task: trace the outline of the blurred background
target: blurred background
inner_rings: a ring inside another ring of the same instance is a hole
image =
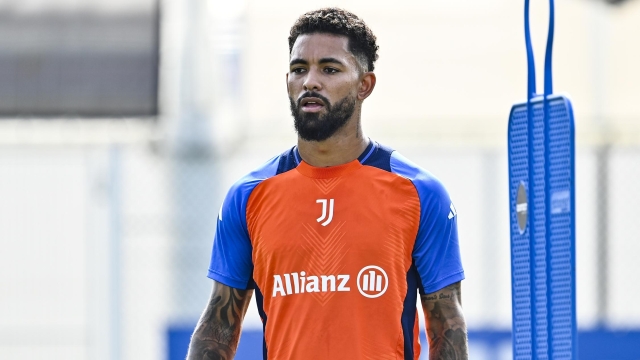
[[[0,359],[184,359],[184,345],[208,299],[212,283],[206,276],[218,209],[229,186],[247,172],[296,143],[284,80],[288,67],[287,31],[301,13],[323,6],[339,5],[360,15],[378,36],[381,57],[376,66],[378,85],[364,107],[363,122],[366,135],[396,149],[443,180],[457,206],[461,249],[467,277],[463,284],[463,303],[469,328],[471,359],[509,359],[511,314],[506,132],[510,106],[526,98],[526,62],[523,31],[523,2],[511,0],[319,1],[311,3],[288,0],[0,0]],[[591,335],[623,342],[601,345],[623,351],[607,359],[636,359],[640,329],[640,260],[640,223],[637,219],[640,189],[640,1],[563,0],[556,3],[555,89],[573,98],[577,132],[577,272],[578,322],[587,346]],[[238,359],[261,359],[261,323],[253,304],[246,318]],[[533,1],[532,22],[538,68],[540,75],[549,9],[546,1]]]

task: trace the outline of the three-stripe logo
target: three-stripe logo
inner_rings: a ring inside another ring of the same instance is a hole
[[[450,219],[454,218],[457,214],[456,210],[452,202],[450,205],[450,211],[448,215],[448,219]]]
[[[386,291],[388,287],[388,277],[385,271],[380,266],[370,265],[363,268],[359,273],[357,277],[357,286],[360,293],[367,298],[376,298],[382,296]]]

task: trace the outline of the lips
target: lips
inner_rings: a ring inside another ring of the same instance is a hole
[[[301,99],[300,104],[302,110],[304,111],[311,112],[315,112],[320,110],[325,106],[324,102],[320,99],[315,97],[305,97]]]

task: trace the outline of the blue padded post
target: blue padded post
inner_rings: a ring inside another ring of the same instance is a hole
[[[567,97],[553,94],[552,60],[555,20],[554,0],[550,0],[550,17],[544,68],[544,92],[540,96],[536,92],[535,64],[531,42],[529,12],[529,0],[525,0],[525,41],[527,53],[528,80],[526,102],[512,106],[509,123],[509,176],[511,220],[512,294],[513,316],[513,351],[515,359],[577,359],[577,329],[575,315],[575,137],[572,105]]]

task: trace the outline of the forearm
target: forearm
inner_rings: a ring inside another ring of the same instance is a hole
[[[468,360],[467,330],[464,316],[462,312],[460,283],[456,283],[432,294],[424,295],[421,297],[426,320],[428,340],[429,340],[429,360]]]
[[[196,329],[192,337],[187,358],[189,360],[229,360],[234,358],[240,334],[240,327],[227,328],[220,324],[207,325],[200,323]]]
[[[250,291],[237,290],[217,283],[214,289],[210,301],[199,321],[191,340],[187,360],[228,360],[233,359],[239,341],[242,321],[251,295]]]
[[[465,329],[459,328],[457,329],[448,329],[438,333],[433,333],[429,334],[429,359],[434,360],[468,360],[467,334]]]

